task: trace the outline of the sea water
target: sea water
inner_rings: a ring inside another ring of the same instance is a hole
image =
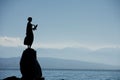
[[[67,70],[63,69],[65,70],[59,69],[60,70],[56,69],[44,69],[43,71],[42,69],[43,75],[45,78],[45,80],[120,80],[120,71],[118,70]],[[10,70],[0,70],[0,79],[2,80],[4,78],[12,76],[16,76],[20,78],[21,76],[21,74],[19,70],[12,70],[8,69]]]

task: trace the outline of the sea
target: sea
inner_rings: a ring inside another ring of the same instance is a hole
[[[46,80],[120,80],[120,70],[81,70],[65,69],[44,69],[42,70],[43,76],[45,79]],[[17,69],[2,69],[4,70],[0,70],[0,80],[4,79],[4,78],[12,76],[16,76],[20,78],[22,76],[19,70]]]

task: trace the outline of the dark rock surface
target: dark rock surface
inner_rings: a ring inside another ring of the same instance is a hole
[[[22,79],[15,77],[17,76],[10,76],[12,77],[8,77],[2,80],[20,80]]]
[[[2,80],[45,80],[43,76],[42,78],[42,72],[41,67],[38,62],[37,60],[36,51],[35,50],[31,48],[28,48],[24,50],[20,61],[20,69],[22,76],[22,78],[18,78],[15,76],[8,77]]]
[[[42,71],[40,66],[37,60],[36,53],[36,51],[34,49],[28,48],[25,50],[24,49],[20,62],[20,69],[22,76],[22,80],[42,80],[40,79],[42,76]]]
[[[2,80],[26,80],[28,79],[24,79],[18,78],[15,76],[10,76],[12,77],[8,77]],[[37,78],[33,80],[46,80],[42,77],[41,78]],[[30,78],[30,80],[31,80],[31,79]]]

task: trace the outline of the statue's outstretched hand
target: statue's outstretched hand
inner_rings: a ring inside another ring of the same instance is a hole
[[[34,26],[33,30],[37,30],[37,28],[38,24]]]

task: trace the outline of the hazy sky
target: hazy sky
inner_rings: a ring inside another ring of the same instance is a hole
[[[61,48],[70,47],[77,48],[81,47],[88,48],[94,50],[102,48],[120,48],[120,1],[118,0],[18,0],[0,0],[0,46],[4,46],[15,47],[23,46],[23,41],[25,36],[26,30],[27,19],[30,15],[33,19],[33,24],[38,24],[38,30],[34,32],[35,38],[34,42],[33,43],[33,47],[38,48]]]

